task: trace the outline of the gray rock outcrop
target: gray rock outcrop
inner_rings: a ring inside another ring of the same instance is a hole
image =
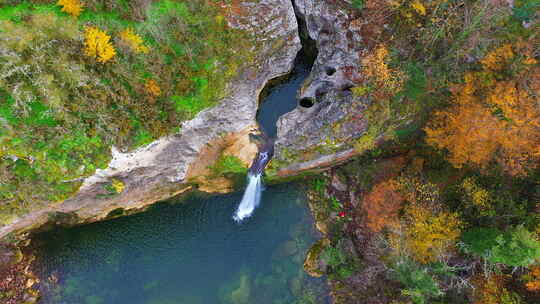
[[[301,171],[333,165],[358,153],[353,147],[355,140],[361,137],[367,130],[367,123],[360,113],[364,112],[370,103],[365,99],[353,97],[350,89],[357,83],[361,70],[359,57],[363,47],[360,31],[350,24],[354,19],[350,5],[344,1],[323,1],[295,0],[296,11],[306,28],[308,36],[315,41],[318,52],[311,74],[299,93],[300,105],[293,111],[282,116],[278,122],[278,138],[276,142],[276,150],[273,168],[278,176],[296,175]]]

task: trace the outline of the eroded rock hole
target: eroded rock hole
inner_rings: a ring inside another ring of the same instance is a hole
[[[303,98],[299,100],[299,105],[304,108],[309,108],[313,106],[314,105],[314,101],[310,98]]]
[[[331,76],[335,74],[336,70],[335,68],[331,67],[326,67],[325,70],[326,75]]]

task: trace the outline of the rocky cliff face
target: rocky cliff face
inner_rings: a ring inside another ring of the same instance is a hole
[[[287,73],[291,70],[296,55],[301,47],[298,35],[298,27],[292,4],[289,0],[262,0],[257,2],[249,1],[241,1],[235,9],[239,12],[231,15],[229,22],[231,26],[243,29],[253,34],[258,55],[253,65],[242,70],[234,81],[228,85],[226,95],[217,106],[200,112],[195,118],[182,124],[180,133],[160,139],[153,143],[130,153],[124,153],[113,150],[113,158],[106,169],[97,171],[94,175],[86,179],[77,194],[73,197],[61,203],[49,206],[16,219],[10,224],[0,228],[0,239],[5,239],[42,226],[48,223],[65,224],[78,224],[101,220],[111,213],[118,214],[139,210],[150,204],[190,189],[194,182],[205,184],[205,180],[200,178],[206,171],[196,167],[201,163],[212,164],[219,155],[218,151],[237,156],[247,166],[256,153],[256,144],[249,141],[249,134],[257,129],[255,119],[260,91],[269,80]],[[210,190],[228,191],[227,185],[206,187]],[[111,192],[111,187],[116,190]]]
[[[299,93],[300,102],[297,109],[281,117],[278,123],[278,138],[276,142],[276,151],[271,172],[281,177],[295,175],[306,170],[327,167],[361,152],[353,147],[356,142],[367,130],[367,123],[361,114],[369,106],[368,100],[354,97],[351,90],[358,82],[360,69],[360,56],[363,46],[359,29],[355,27],[353,11],[348,3],[343,1],[321,1],[295,0],[295,7],[309,37],[315,41],[318,52],[311,74]]]

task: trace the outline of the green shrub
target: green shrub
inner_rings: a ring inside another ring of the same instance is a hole
[[[333,279],[343,280],[348,278],[353,275],[357,267],[355,260],[347,255],[343,250],[341,242],[337,242],[339,244],[326,246],[321,254],[321,258],[328,266],[327,272],[330,278]]]
[[[364,8],[365,3],[364,0],[352,0],[352,6],[356,9],[360,10]]]
[[[514,2],[513,11],[513,17],[518,20],[527,22],[531,20],[534,16],[540,9],[540,0],[518,0]]]
[[[238,157],[230,155],[221,155],[213,166],[210,167],[213,173],[217,176],[221,176],[229,174],[246,174],[248,169],[244,165]]]
[[[443,292],[440,290],[439,285],[432,274],[430,273],[429,268],[420,266],[410,259],[406,259],[399,262],[394,266],[395,275],[397,281],[404,285],[404,289],[402,290],[402,294],[410,297],[415,304],[420,304],[431,303],[427,301],[432,298],[442,296]]]
[[[312,180],[312,189],[319,195],[324,195],[326,189],[327,183],[326,179],[322,178],[316,178]]]
[[[540,258],[540,242],[536,240],[535,236],[524,227],[520,225],[505,232],[500,231],[492,228],[474,228],[464,233],[462,237],[463,247],[465,251],[481,257],[492,263],[499,263],[514,267],[526,267],[534,263]]]

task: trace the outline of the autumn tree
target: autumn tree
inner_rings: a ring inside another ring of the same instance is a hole
[[[161,94],[161,89],[158,84],[154,79],[148,79],[145,83],[145,89],[148,94],[153,97],[159,97]]]
[[[85,55],[95,58],[98,62],[103,63],[109,61],[116,55],[116,51],[110,40],[112,38],[105,32],[96,27],[87,27],[85,31],[85,40],[84,44],[85,46],[84,51]]]
[[[466,208],[470,208],[475,210],[482,216],[491,216],[495,215],[495,210],[490,193],[486,189],[482,188],[474,178],[468,177],[463,180],[461,184],[461,188],[463,189],[463,201]]]
[[[536,167],[540,158],[540,69],[536,63],[529,44],[521,42],[514,45],[505,45],[487,54],[481,62],[482,71],[467,73],[464,77],[464,83],[453,87],[453,104],[449,109],[435,113],[434,118],[425,129],[427,136],[426,140],[428,144],[449,151],[449,160],[456,168],[468,163],[485,169],[493,160],[501,165],[504,170],[512,175],[525,174],[527,168]]]
[[[435,210],[439,208],[433,208],[416,204],[410,204],[405,210],[407,225],[405,232],[407,241],[406,245],[415,260],[424,263],[435,261],[453,247],[460,234],[462,224],[457,214],[442,210]]]
[[[120,41],[128,47],[132,52],[137,53],[141,53],[145,54],[149,52],[149,48],[145,45],[143,39],[131,28],[127,28],[119,33]]]
[[[58,0],[57,5],[62,7],[61,11],[69,14],[73,16],[74,17],[78,17],[82,11],[84,5],[78,0]]]
[[[381,44],[376,47],[372,52],[365,56],[362,60],[363,73],[372,87],[374,88],[373,93],[376,99],[384,98],[394,94],[401,90],[406,79],[405,73],[399,69],[390,67],[389,63],[390,59],[390,55],[387,47]]]
[[[492,275],[488,277],[480,276],[474,279],[472,282],[475,287],[473,295],[473,304],[518,304],[523,303],[519,295],[514,292],[510,291],[505,287],[505,283],[507,276],[499,274],[495,275]]]
[[[389,180],[376,184],[368,194],[364,196],[362,203],[362,208],[366,216],[366,224],[369,229],[375,232],[379,232],[387,225],[392,225],[398,221],[398,213],[404,200],[403,196],[398,191],[398,186],[395,180]]]
[[[540,266],[536,266],[532,267],[526,276],[527,281],[525,285],[528,291],[535,291],[537,292],[540,291]]]
[[[400,178],[400,185],[406,199],[409,203],[404,209],[404,214],[400,226],[390,236],[390,245],[400,254],[404,253],[411,256],[416,261],[422,263],[427,263],[439,260],[450,251],[451,251],[461,234],[463,224],[457,213],[446,211],[440,201],[440,197],[438,189],[436,185],[429,183],[423,182],[415,178]]]

